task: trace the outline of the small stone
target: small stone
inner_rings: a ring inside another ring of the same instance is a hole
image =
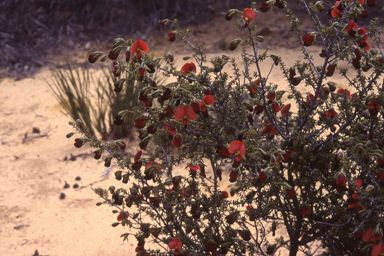
[[[76,181],[80,181],[81,179],[80,175],[79,177],[78,175],[75,179]]]
[[[77,183],[73,185],[74,190],[75,189],[79,187],[79,185]]]
[[[33,128],[32,132],[35,133],[40,133],[40,129],[36,127],[33,127]]]
[[[66,199],[64,198],[66,197],[65,193],[60,193],[60,197],[59,195],[60,200]]]
[[[66,189],[70,187],[70,186],[65,180],[65,184],[63,188]]]

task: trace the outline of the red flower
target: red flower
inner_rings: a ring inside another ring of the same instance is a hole
[[[176,110],[175,115],[175,120],[179,120],[183,119],[183,124],[185,128],[188,124],[189,126],[189,120],[195,120],[196,118],[196,114],[191,106],[186,106],[182,105]]]
[[[379,172],[377,173],[376,174],[377,178],[379,179],[380,183],[384,184],[384,172]]]
[[[169,248],[171,249],[175,249],[174,253],[175,255],[179,255],[180,251],[182,248],[182,244],[180,239],[178,238],[173,238],[173,240],[171,240],[168,244]]]
[[[239,213],[240,212],[236,211],[225,217],[227,223],[229,224],[233,224],[237,219],[239,215]]]
[[[196,171],[201,169],[199,165],[197,163],[194,167],[192,164],[190,164],[185,168],[190,168],[190,170],[192,173],[196,173]]]
[[[327,70],[327,71],[326,75],[330,77],[333,76],[335,69],[337,66],[337,61],[333,61],[328,65]]]
[[[271,124],[263,122],[262,124],[267,126],[263,129],[263,133],[270,134],[276,134],[277,131]]]
[[[221,191],[220,193],[220,197],[224,199],[224,198],[228,198],[229,196],[228,192],[224,191]]]
[[[277,102],[275,101],[273,101],[272,105],[272,109],[274,112],[278,112],[282,109],[281,108]]]
[[[125,211],[125,213],[120,213],[117,217],[117,221],[121,221],[121,220],[126,218],[126,216],[130,214],[129,213],[128,211]]]
[[[144,119],[146,118],[142,118],[138,117],[140,118],[135,119],[134,123],[137,128],[141,128],[145,127],[146,120]]]
[[[380,243],[374,246],[373,247],[371,253],[372,256],[379,256],[384,255],[384,244],[382,243]]]
[[[361,40],[360,39],[360,43],[365,42],[368,38],[367,31],[366,32],[365,28],[361,28],[357,30],[359,31],[358,32],[359,36],[363,36]]]
[[[339,185],[344,186],[346,183],[346,178],[343,173],[340,173],[337,178],[336,180],[336,184]]]
[[[215,174],[216,172],[216,174],[220,181],[222,181],[222,170],[219,168],[217,168]]]
[[[245,21],[249,22],[249,21],[254,19],[256,16],[256,15],[255,11],[249,8],[248,8],[244,10],[243,15]]]
[[[288,163],[288,161],[291,156],[293,152],[289,150],[288,151],[287,149],[285,154],[283,154],[283,161],[284,163]]]
[[[266,12],[270,9],[270,6],[265,2],[263,3],[262,3],[260,7],[260,11],[265,13]]]
[[[361,12],[360,16],[362,19],[363,17],[363,19],[368,17],[368,11],[369,10],[365,9]]]
[[[235,159],[235,161],[239,162],[245,155],[245,145],[243,141],[236,140],[236,141],[231,142],[228,148],[228,152],[233,153],[231,154],[236,154]]]
[[[377,4],[377,0],[367,0],[367,5],[371,7],[375,6]]]
[[[267,176],[264,171],[261,171],[258,175],[258,177],[256,181],[256,185],[259,186],[264,182],[267,177]]]
[[[302,36],[302,40],[304,44],[304,46],[311,46],[313,43],[315,38],[316,37],[311,34],[313,33],[310,33],[306,34]]]
[[[282,108],[281,112],[283,116],[287,116],[289,112],[291,106],[290,102],[289,104],[285,105],[283,109]]]
[[[217,150],[219,154],[220,152],[221,156],[221,157],[226,158],[230,158],[231,154],[229,152],[227,147],[223,147]]]
[[[175,33],[171,32],[169,34],[168,32],[168,37],[170,42],[174,42],[176,40],[176,36]]]
[[[228,181],[232,182],[236,182],[237,180],[238,175],[238,171],[233,171],[233,169],[230,173],[230,180]]]
[[[232,40],[229,46],[229,50],[234,51],[236,48],[237,50],[237,48],[241,42],[241,39],[236,39]]]
[[[201,112],[206,112],[207,110],[206,106],[209,105],[213,105],[215,101],[213,96],[211,95],[205,95],[200,104],[200,105]]]
[[[352,21],[354,20],[350,20],[346,28],[345,29],[346,32],[349,33],[350,36],[353,37],[355,36],[356,31],[358,28],[357,24],[354,22]]]
[[[305,205],[304,204],[296,214],[296,216],[297,216],[300,217],[298,216],[308,215],[312,212],[311,211],[308,206]]]
[[[208,251],[216,255],[216,245],[213,241],[209,240],[206,244],[206,247],[207,251]]]
[[[136,40],[131,47],[131,54],[137,53],[137,57],[140,58],[142,55],[142,51],[146,53],[149,51],[149,47],[148,46],[144,41],[140,40]]]
[[[142,154],[142,150],[139,150],[136,154],[134,158],[134,161],[135,163],[138,162],[138,161],[140,158]]]
[[[337,92],[338,94],[345,95],[348,97],[351,97],[350,91],[346,89],[339,89]]]
[[[138,73],[140,77],[141,82],[142,81],[146,70],[144,67],[139,67],[138,69]]]
[[[341,0],[340,1],[336,1],[335,4],[335,6],[331,13],[331,16],[335,18],[337,17],[341,17],[341,14],[338,8],[338,7],[341,2]]]
[[[184,75],[188,75],[189,73],[193,71],[195,74],[196,72],[196,67],[194,63],[192,62],[188,63],[187,63],[183,65],[181,71],[185,72],[184,73]]]
[[[253,94],[257,92],[258,90],[257,86],[261,85],[260,84],[260,80],[258,77],[257,80],[250,86],[250,90],[251,94]]]
[[[293,77],[291,81],[292,85],[297,86],[304,78],[301,76],[297,77]]]
[[[172,145],[178,148],[182,146],[182,141],[180,136],[178,135],[174,136],[174,137],[172,141]]]
[[[84,141],[78,138],[76,140],[75,138],[75,143],[74,144],[76,148],[79,148],[83,146],[84,142]]]
[[[176,130],[171,127],[167,125],[166,124],[166,128],[173,136],[175,134]]]
[[[307,97],[308,97],[307,101],[311,107],[313,100],[314,102],[314,98],[315,98],[313,94],[309,93]]]
[[[369,228],[369,229],[365,231],[362,237],[362,239],[364,242],[368,242],[373,244],[377,242],[378,241],[382,241],[382,235],[380,234],[373,234],[374,230],[373,228]]]
[[[263,112],[264,108],[264,106],[262,105],[259,105],[255,106],[254,111],[257,113],[255,114],[259,114]]]
[[[225,14],[225,19],[229,21],[232,19],[234,14],[230,12],[227,12],[226,16]]]
[[[329,117],[336,118],[337,116],[337,112],[332,108],[328,110],[325,112],[325,115]]]
[[[286,189],[286,193],[288,197],[293,198],[296,196],[296,192],[293,186],[291,189]]]
[[[139,253],[144,251],[144,245],[139,245],[135,248],[135,252]]]
[[[367,105],[371,116],[375,116],[376,117],[378,113],[381,108],[381,105],[376,103],[376,98],[372,98]]]
[[[149,197],[150,203],[155,207],[159,207],[159,199],[155,197]]]
[[[269,103],[273,102],[275,98],[275,92],[273,91],[271,92],[269,92],[267,96]]]
[[[195,101],[191,103],[192,108],[195,113],[198,114],[200,113],[200,106],[198,102],[196,101]]]

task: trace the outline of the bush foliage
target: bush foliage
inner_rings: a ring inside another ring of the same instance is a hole
[[[234,19],[236,28],[244,31],[244,38],[234,39],[229,46],[230,50],[241,50],[242,60],[237,60],[225,54],[208,61],[204,53],[204,45],[195,45],[188,41],[188,31],[183,31],[176,20],[160,20],[160,24],[174,26],[168,35],[170,41],[180,40],[189,45],[193,54],[192,59],[185,58],[181,69],[175,66],[173,53],[168,53],[156,60],[148,56],[149,47],[144,41],[118,38],[109,53],[95,52],[89,56],[89,62],[113,60],[116,73],[129,73],[144,84],[138,97],[143,104],[135,108],[121,111],[115,119],[115,124],[123,124],[126,116],[133,113],[138,115],[133,124],[139,129],[140,148],[135,157],[124,157],[120,151],[126,144],[121,140],[103,144],[91,135],[88,128],[79,120],[71,125],[83,136],[75,139],[75,146],[80,147],[86,143],[95,148],[95,158],[100,159],[102,154],[108,154],[104,159],[106,167],[115,158],[121,170],[115,172],[115,177],[123,183],[122,188],[94,189],[103,200],[98,205],[106,204],[116,207],[117,221],[113,226],[129,226],[128,232],[122,235],[124,240],[133,235],[137,240],[136,255],[155,255],[156,251],[144,245],[149,241],[157,243],[160,251],[175,255],[275,255],[286,249],[290,256],[297,255],[299,251],[307,255],[314,255],[318,248],[310,247],[317,239],[325,249],[324,255],[383,255],[384,199],[384,142],[382,112],[384,97],[382,76],[384,67],[383,54],[381,47],[381,30],[377,27],[378,19],[372,18],[369,28],[360,26],[359,21],[370,14],[364,8],[377,8],[375,0],[344,0],[331,3],[300,1],[308,13],[315,28],[311,33],[303,33],[299,19],[285,0],[270,0],[260,4],[253,3],[244,10],[230,9],[225,17],[229,21]],[[302,54],[292,66],[287,67],[282,58],[259,48],[262,37],[255,35],[257,20],[270,13],[271,8],[285,12],[302,48]],[[162,86],[155,85],[149,75],[157,70],[165,76],[175,78],[175,82]],[[270,72],[278,68],[289,90],[285,91],[271,79]],[[349,86],[337,89],[331,78],[338,72]],[[229,191],[221,190],[219,184],[222,179],[227,179],[236,185]],[[320,60],[310,55],[314,44],[322,48]],[[329,24],[320,22],[318,14],[329,10]],[[285,229],[289,238],[276,237],[276,229]],[[188,169],[189,175],[177,175],[176,171],[179,167]],[[297,89],[298,84],[305,85],[310,92],[306,94]],[[116,81],[115,88],[123,86],[124,81]],[[224,72],[224,66],[231,66],[231,72]],[[143,150],[148,153],[148,158],[142,155]],[[230,166],[229,176],[224,170]],[[270,67],[266,73],[262,66]]]

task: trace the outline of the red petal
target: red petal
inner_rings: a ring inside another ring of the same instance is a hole
[[[200,107],[205,103],[207,105],[213,105],[215,101],[213,96],[211,95],[206,95],[203,99],[200,105]]]
[[[346,27],[345,31],[347,32],[351,32],[353,28],[354,29],[358,29],[358,27],[356,23],[354,22],[352,21],[354,20],[350,20],[347,27]]]
[[[300,213],[303,215],[308,215],[312,212],[311,211],[308,207],[309,206],[303,206],[303,207]]]
[[[232,182],[235,182],[236,181],[238,176],[238,172],[236,171],[231,171],[230,176],[230,180],[228,181]]]
[[[284,107],[281,111],[283,116],[287,116],[289,112],[291,105],[290,103],[285,106]]]
[[[263,3],[262,3],[260,7],[260,11],[265,13],[266,12],[270,9],[269,5],[265,2]]]
[[[371,253],[372,256],[380,256],[383,251],[384,253],[384,244],[380,243],[374,246],[373,247]]]
[[[358,32],[358,33],[360,36],[365,34],[368,32],[364,29],[366,28],[364,28],[363,27],[359,29]],[[365,41],[368,39],[368,35],[366,35],[360,40],[364,42]]]
[[[145,127],[145,122],[146,122],[145,118],[137,118],[134,123],[136,127],[141,128]]]
[[[340,174],[339,174],[338,178],[337,176],[336,184],[343,186],[346,184],[346,178],[342,173]]]
[[[147,53],[149,49],[148,45],[143,41],[141,40],[136,40],[132,46],[131,48],[131,52],[132,56],[136,51],[137,53],[137,57],[141,57],[141,53],[139,52],[137,52],[138,48],[139,48],[143,51]]]
[[[192,61],[190,64],[190,71],[194,71],[192,72],[196,73],[196,67],[194,63]]]
[[[138,40],[135,42],[138,42],[138,47],[143,51],[147,53],[149,50],[149,48],[147,44],[142,40]]]
[[[193,120],[197,119],[196,118],[196,114],[191,106],[186,106],[185,109],[185,115],[186,115],[188,119]]]
[[[362,237],[362,240],[365,242],[369,242],[371,240],[373,232],[373,228],[369,228],[369,229],[365,231]]]
[[[228,198],[229,196],[228,192],[225,191],[221,191],[221,197],[224,198]]]
[[[134,158],[134,162],[137,162],[140,158],[142,154],[142,150],[139,150],[136,154]]]
[[[296,192],[293,186],[292,188],[288,190],[287,188],[286,190],[286,194],[290,197],[294,197],[296,194]]]
[[[230,157],[230,153],[229,153],[227,148],[225,147],[222,148],[217,151],[221,154],[221,156],[225,158],[229,158]]]
[[[278,112],[282,109],[281,108],[277,102],[275,100],[272,104],[272,109],[274,112]]]
[[[175,134],[176,130],[175,130],[171,127],[170,126],[166,126],[166,128],[173,136]]]
[[[331,16],[335,18],[339,16],[339,10],[335,7],[336,8],[332,9]]]
[[[233,154],[237,153],[237,151],[239,151],[242,144],[244,144],[244,142],[237,140],[232,142],[231,142],[228,148],[228,152],[232,153]]]
[[[176,110],[175,115],[175,120],[179,120],[183,119],[184,115],[186,115],[186,106],[183,105],[181,106]]]
[[[190,168],[192,170],[197,171],[195,170],[200,170],[201,169],[199,165],[197,163],[194,167],[192,164],[190,164],[185,168]]]
[[[242,159],[245,155],[245,146],[244,142],[241,142],[240,149],[240,155]]]
[[[274,101],[275,97],[275,92],[269,92],[267,96],[267,97],[270,102]]]
[[[179,135],[175,135],[177,136],[174,136],[172,143],[174,146],[178,148],[178,147],[182,146],[182,141],[180,136]]]
[[[304,35],[303,34],[302,39],[304,43],[304,46],[308,46],[312,45],[313,42],[315,38],[316,37],[309,33]]]
[[[362,186],[362,180],[360,179],[356,179],[355,182],[357,190],[358,189]]]

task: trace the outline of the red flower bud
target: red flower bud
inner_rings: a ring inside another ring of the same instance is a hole
[[[238,46],[241,42],[241,39],[235,39],[233,40],[232,40],[231,44],[230,42],[229,50],[234,51]]]
[[[168,37],[170,42],[174,42],[176,40],[176,36],[175,33],[171,32],[169,34],[168,32]]]

